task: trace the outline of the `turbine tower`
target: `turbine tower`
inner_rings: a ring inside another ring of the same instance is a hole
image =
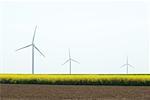
[[[70,70],[69,68],[69,74],[71,74],[71,69],[72,61],[77,63],[80,64],[79,62],[71,58],[70,49],[68,50],[69,54],[69,59],[64,62],[65,63],[61,65],[63,65],[67,63],[68,62],[69,62],[69,66]]]
[[[37,27],[36,25],[33,36],[32,43],[28,45],[18,49],[15,51],[19,51],[19,50],[27,48],[31,46],[32,48],[32,74],[34,74],[34,49],[35,49],[44,57],[45,57],[43,53],[35,46],[34,41]]]
[[[125,64],[120,67],[125,67],[126,65],[126,74],[128,74],[129,67],[135,68],[130,64],[129,65],[128,59],[128,55],[126,59],[126,64]]]

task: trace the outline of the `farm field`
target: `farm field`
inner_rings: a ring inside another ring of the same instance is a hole
[[[150,100],[150,75],[146,74],[127,74],[129,75],[123,74],[80,74],[82,75],[76,74],[71,75],[65,74],[33,74],[35,75],[27,74],[0,74],[0,100]]]
[[[150,100],[150,87],[148,86],[87,86],[79,85],[81,86],[69,85],[48,85],[22,84],[1,84],[0,87],[0,100]]]
[[[99,85],[122,86],[150,86],[150,75],[148,74],[114,74],[70,74],[72,75],[64,74],[33,74],[35,75],[29,74],[0,74],[0,83],[5,84],[41,84],[58,85]]]

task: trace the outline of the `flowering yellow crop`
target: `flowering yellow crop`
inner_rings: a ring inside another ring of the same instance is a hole
[[[150,86],[150,75],[146,74],[131,74],[127,75],[123,74],[74,74],[70,75],[64,74],[33,74],[35,75],[29,74],[0,74],[0,83],[7,84],[42,84],[59,85],[138,85],[145,85]]]

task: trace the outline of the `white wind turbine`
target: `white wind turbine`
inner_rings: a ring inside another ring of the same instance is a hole
[[[77,63],[80,64],[79,62],[71,58],[70,49],[69,49],[68,53],[69,51],[69,59],[64,62],[65,63],[61,65],[63,65],[67,63],[68,62],[69,62],[69,66],[70,70],[69,68],[69,74],[71,74],[71,66],[72,68],[71,64],[72,66],[72,61]]]
[[[126,65],[126,74],[130,73],[129,72],[129,67],[135,68],[130,64],[129,65],[128,59],[128,55],[126,59],[126,64],[125,64],[120,67],[125,67]]]
[[[43,53],[35,46],[34,41],[37,27],[36,25],[34,32],[33,39],[32,38],[32,43],[28,45],[18,49],[16,51],[26,48],[31,46],[32,48],[32,74],[34,74],[34,49],[35,49],[44,57],[45,57]]]

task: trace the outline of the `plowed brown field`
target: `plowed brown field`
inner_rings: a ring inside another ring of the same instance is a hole
[[[32,85],[12,84],[1,84],[0,87],[0,100],[150,100],[150,87],[146,86],[81,86],[57,85]]]

